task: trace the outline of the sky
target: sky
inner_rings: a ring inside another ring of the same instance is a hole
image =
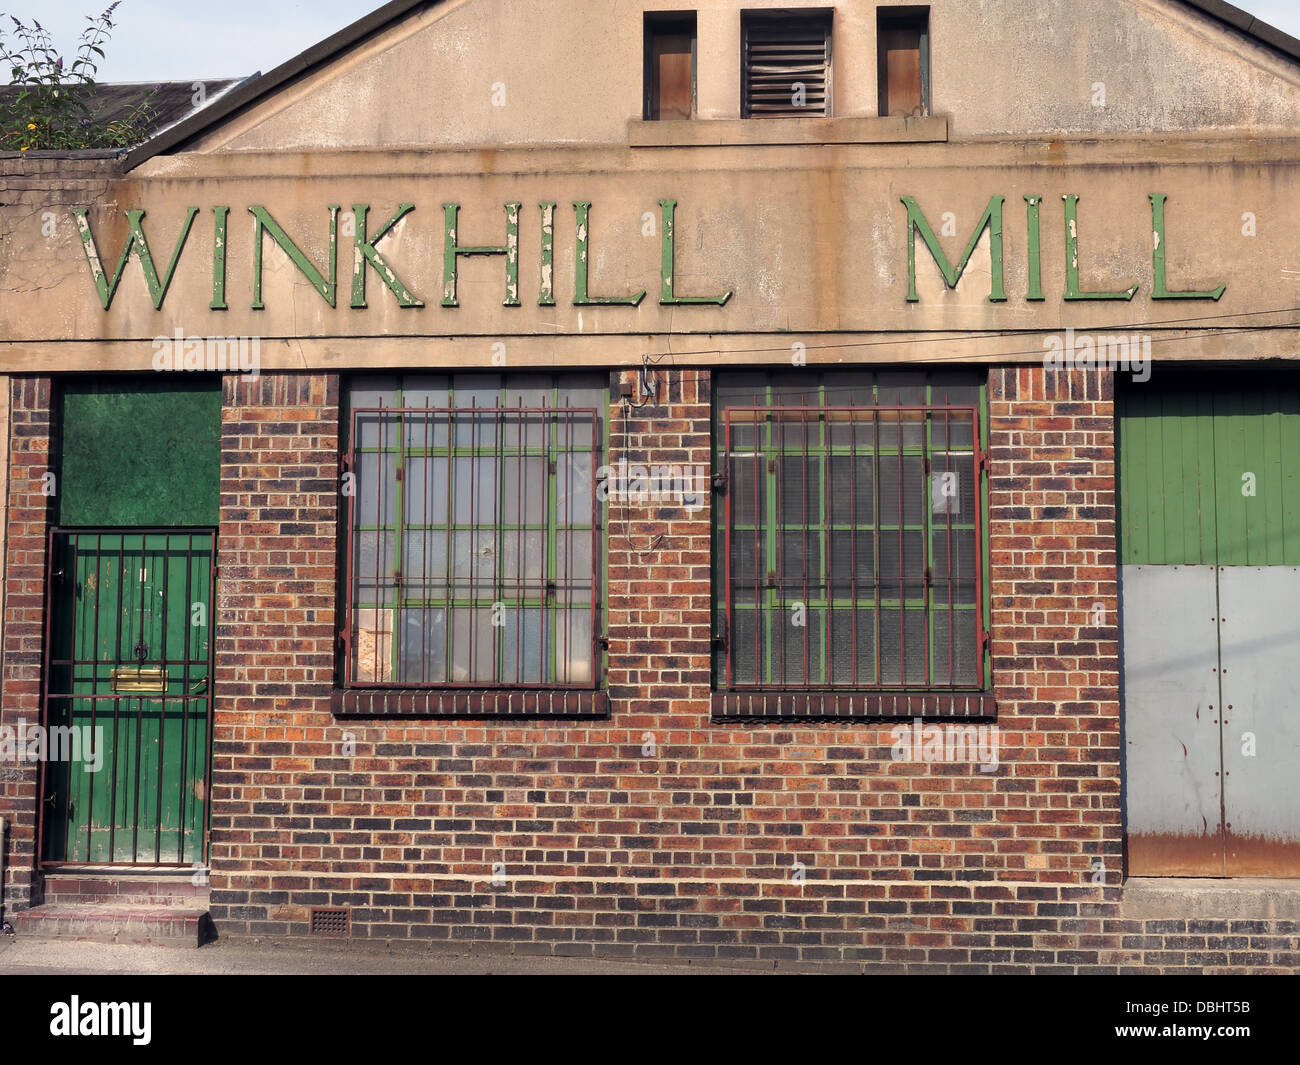
[[[269,70],[380,6],[384,0],[122,0],[115,16],[117,26],[98,75],[101,81],[163,81],[245,76]],[[56,46],[66,55],[73,53],[86,16],[106,8],[111,0],[0,0],[0,11],[30,22],[34,17],[53,33]],[[1294,36],[1300,37],[1300,5],[1294,0],[1237,0],[1237,5]]]

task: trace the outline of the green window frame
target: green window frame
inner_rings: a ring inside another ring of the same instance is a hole
[[[369,688],[592,689],[599,685],[603,657],[605,521],[596,493],[596,478],[607,450],[608,380],[600,374],[420,374],[354,378],[349,382],[345,428],[346,613],[342,629],[344,686]]]
[[[725,489],[714,510],[715,689],[722,691],[984,691],[988,688],[987,611],[986,375],[982,370],[864,371],[722,373],[714,381],[714,471]]]

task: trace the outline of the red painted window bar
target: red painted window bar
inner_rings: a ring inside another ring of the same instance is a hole
[[[972,691],[984,686],[981,568],[980,473],[982,468],[977,407],[955,405],[753,407],[723,409],[725,631],[718,636],[724,657],[720,678],[724,690]]]
[[[598,604],[602,530],[594,484],[604,447],[600,416],[596,408],[493,406],[362,407],[352,410],[345,471],[356,476],[347,504],[347,613],[343,630],[346,686],[375,688],[595,688],[598,680]]]

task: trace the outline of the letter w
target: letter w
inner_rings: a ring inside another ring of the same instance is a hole
[[[174,274],[179,258],[187,240],[194,220],[200,209],[192,206],[189,210],[166,272],[160,280],[141,224],[146,212],[142,210],[130,210],[126,212],[129,230],[129,237],[119,259],[115,273],[110,280],[104,270],[85,207],[73,209],[93,280],[104,310],[109,309],[127,264],[133,253],[138,255],[155,309],[160,309]]]

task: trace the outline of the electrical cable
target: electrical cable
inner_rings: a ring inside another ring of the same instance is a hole
[[[835,344],[804,345],[810,351],[823,351],[874,348],[903,345],[950,344],[986,339],[1061,333],[1070,328],[1078,335],[1132,333],[1145,328],[1186,326],[1202,335],[1197,337],[1176,336],[1151,338],[1151,344],[1185,341],[1211,336],[1220,336],[1277,329],[1300,328],[1300,322],[1284,322],[1253,326],[1189,325],[1198,322],[1224,322],[1230,319],[1300,313],[1300,307],[1294,307],[1187,318],[1157,320],[1117,325],[1031,329],[1013,329],[990,332],[950,335],[942,337],[900,338],[872,341],[858,341]],[[670,348],[657,357],[656,362],[668,357],[680,356],[685,358],[694,356],[760,354],[790,350],[790,345],[747,348],[718,348],[687,351],[674,351]],[[964,361],[976,365],[984,364],[994,359],[1022,355],[1043,355],[1044,348],[985,353],[976,358],[961,356],[938,358],[932,361]]]

